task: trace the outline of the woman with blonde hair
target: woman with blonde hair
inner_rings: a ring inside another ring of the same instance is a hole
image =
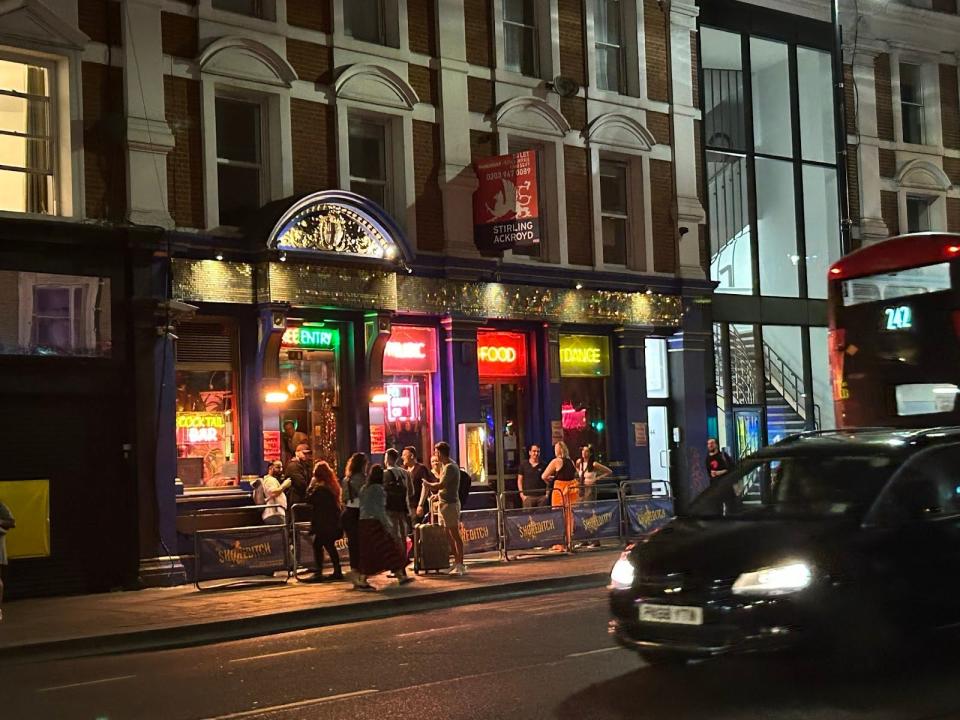
[[[564,508],[566,535],[568,546],[572,537],[573,527],[572,503],[577,502],[579,498],[579,484],[577,470],[570,456],[569,450],[565,442],[561,441],[554,445],[555,457],[547,466],[542,475],[542,479],[549,483],[552,479],[551,506]],[[564,549],[560,546],[554,546],[554,549]]]

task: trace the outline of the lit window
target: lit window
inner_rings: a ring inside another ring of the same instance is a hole
[[[383,0],[345,0],[345,34],[359,40],[386,46],[385,16]]]
[[[623,52],[621,31],[622,21],[622,8],[620,0],[597,0],[594,20],[597,70],[597,84],[600,89],[618,92],[624,92]]]
[[[219,220],[221,225],[240,226],[250,212],[259,209],[262,204],[263,186],[262,109],[259,103],[223,98],[216,98],[217,159],[218,173]]]
[[[213,0],[212,4],[214,8],[248,16],[253,17],[261,18],[265,17],[263,0]]]
[[[373,201],[386,210],[390,211],[388,134],[386,125],[378,122],[351,120],[349,131],[349,153],[350,187],[352,191]]]
[[[907,214],[907,231],[911,233],[918,232],[926,232],[931,230],[931,207],[933,203],[933,199],[928,197],[920,196],[907,196],[906,202]]]
[[[504,48],[506,69],[533,77],[539,76],[538,34],[536,20],[536,0],[503,0]]]
[[[903,141],[907,143],[924,144],[924,113],[922,75],[921,66],[900,63],[900,84],[902,119]]]
[[[44,214],[56,213],[55,176],[55,159],[56,155],[50,72],[46,67],[0,59],[0,210]]]
[[[608,264],[625,265],[627,261],[627,171],[626,164],[608,161],[600,161],[600,172],[601,216],[603,244],[603,263]]]

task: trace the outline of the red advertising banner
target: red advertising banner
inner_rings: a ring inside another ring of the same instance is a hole
[[[265,462],[273,462],[281,459],[281,431],[263,431],[263,453]]]
[[[477,331],[477,342],[478,369],[480,377],[524,377],[527,373],[526,337],[520,333],[516,333],[496,331]]]
[[[478,160],[474,165],[479,182],[478,188],[474,194],[474,210],[475,244],[482,253],[493,254],[515,247],[540,243],[540,231],[537,160],[536,151],[528,150],[516,153]]]
[[[391,335],[385,347],[383,359],[383,375],[398,375],[436,372],[437,366],[436,336],[433,328],[425,327],[393,325],[391,329]]]

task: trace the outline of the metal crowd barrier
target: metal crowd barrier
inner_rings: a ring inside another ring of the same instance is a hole
[[[278,506],[278,510],[284,515],[284,523],[256,525],[204,530],[195,530],[194,535],[194,583],[198,590],[211,589],[247,583],[287,583],[291,575],[288,551],[289,540],[285,509]],[[224,508],[199,509],[188,514],[192,516],[205,516],[231,513],[241,510],[257,510],[261,512],[267,507],[262,504]],[[227,581],[204,587],[201,582],[208,580],[218,580]],[[286,576],[282,578],[275,577],[278,571],[286,571]]]
[[[571,551],[589,547],[601,547],[612,544],[621,545],[623,540],[622,527],[623,510],[618,488],[614,487],[615,494],[613,498],[601,498],[603,490],[611,487],[598,484],[593,486],[581,485],[570,489],[577,491],[577,499],[568,503],[572,521],[568,525],[570,532],[570,547]]]
[[[312,512],[312,506],[307,503],[297,503],[290,508],[291,534],[293,539],[292,548],[292,575],[299,580],[301,575],[316,569],[316,559],[313,546],[311,520],[297,520],[306,512]],[[346,537],[342,537],[335,542],[342,566],[349,567],[349,551]]]
[[[507,507],[509,499],[520,495],[519,491],[506,491],[500,494],[500,509],[503,543],[503,558],[508,561],[512,560],[509,552],[524,550],[534,552],[524,552],[523,555],[539,555],[553,548],[561,547],[566,552],[570,548],[564,507],[547,504],[525,508]]]
[[[620,483],[620,499],[622,510],[622,533],[624,538],[628,540],[647,534],[665,524],[674,516],[674,504],[667,485],[664,492],[655,495],[654,492],[637,492],[638,486],[645,485],[655,491],[659,489],[650,481],[637,480]]]

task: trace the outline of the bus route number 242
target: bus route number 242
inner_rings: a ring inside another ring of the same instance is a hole
[[[885,322],[885,330],[892,331],[912,329],[913,325],[913,316],[911,307],[906,305],[900,305],[900,306],[884,308]]]

